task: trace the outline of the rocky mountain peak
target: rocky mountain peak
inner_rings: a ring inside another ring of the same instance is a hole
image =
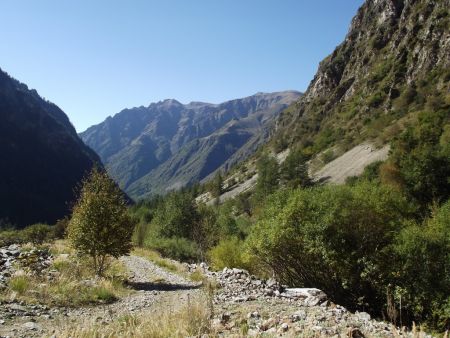
[[[195,181],[203,179],[219,168],[224,168],[250,155],[268,136],[269,126],[282,110],[300,97],[300,92],[288,91],[286,92],[264,93],[217,104],[194,102],[184,105],[172,99],[150,104],[147,108],[134,108],[124,110],[110,119],[81,133],[83,140],[95,150],[106,164],[110,174],[135,198],[152,193],[163,193],[174,187],[182,187]]]

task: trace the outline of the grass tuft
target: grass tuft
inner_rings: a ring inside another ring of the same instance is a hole
[[[16,292],[20,295],[22,295],[26,293],[30,288],[30,279],[28,276],[24,275],[19,275],[17,276],[13,276],[9,281],[9,287],[12,291]]]

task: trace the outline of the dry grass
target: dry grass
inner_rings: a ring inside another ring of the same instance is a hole
[[[39,303],[54,306],[78,306],[87,304],[104,303],[111,302],[120,297],[131,292],[122,285],[126,277],[125,268],[120,261],[116,260],[112,261],[104,278],[93,278],[93,271],[88,259],[81,257],[77,257],[72,249],[67,246],[66,242],[62,241],[58,241],[50,245],[50,252],[56,257],[48,270],[53,270],[51,274],[45,273],[41,275],[32,274],[20,270],[9,280],[8,287],[1,295],[3,299],[18,300],[28,303]]]
[[[208,306],[207,295],[201,295],[198,299],[188,302],[177,309],[163,309],[156,313],[147,313],[147,315],[126,315],[107,325],[103,325],[93,321],[89,323],[84,323],[83,326],[75,326],[65,329],[61,332],[57,333],[57,336],[62,338],[75,337],[88,338],[126,337],[144,338],[189,337],[198,337],[212,334],[211,325],[211,317],[210,310]]]

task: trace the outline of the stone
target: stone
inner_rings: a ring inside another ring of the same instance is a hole
[[[39,330],[40,328],[40,327],[37,323],[30,321],[25,323],[24,322],[23,327],[29,330]]]
[[[265,332],[269,335],[276,334],[277,331],[275,327],[273,327],[269,329]]]
[[[356,312],[355,314],[358,318],[359,319],[363,321],[370,321],[371,317],[370,314],[369,314],[365,312]]]
[[[256,311],[248,313],[247,318],[260,318],[260,315],[258,311]]]
[[[304,320],[307,318],[307,315],[305,311],[303,310],[299,310],[297,311],[291,315],[292,320],[295,322],[295,321]]]
[[[270,318],[266,320],[259,326],[260,331],[267,331],[271,328],[277,324],[277,322],[275,318]]]
[[[282,325],[281,323],[280,330],[283,332],[285,332],[289,330],[289,325],[287,323],[283,323]]]

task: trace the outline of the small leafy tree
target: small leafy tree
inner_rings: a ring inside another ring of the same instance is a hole
[[[223,191],[222,184],[223,186],[223,178],[220,171],[216,173],[212,182],[211,183],[211,193],[214,198],[219,198]]]
[[[90,256],[92,259],[96,275],[103,275],[106,267],[107,257],[110,256],[117,258],[130,252],[132,245],[131,239],[134,227],[134,223],[127,210],[126,202],[122,192],[106,173],[96,168],[94,168],[86,179],[82,182],[82,186],[79,198],[73,210],[73,214],[68,227],[68,237],[73,247],[81,253]]]
[[[258,176],[256,187],[256,194],[257,200],[263,200],[269,195],[275,191],[278,187],[279,171],[279,166],[277,160],[272,156],[266,153],[263,153],[257,162]]]
[[[304,155],[300,149],[294,149],[287,157],[280,169],[280,179],[282,184],[286,186],[291,188],[302,187],[307,187],[312,183],[310,178],[308,174],[308,166],[307,162],[308,158]]]

